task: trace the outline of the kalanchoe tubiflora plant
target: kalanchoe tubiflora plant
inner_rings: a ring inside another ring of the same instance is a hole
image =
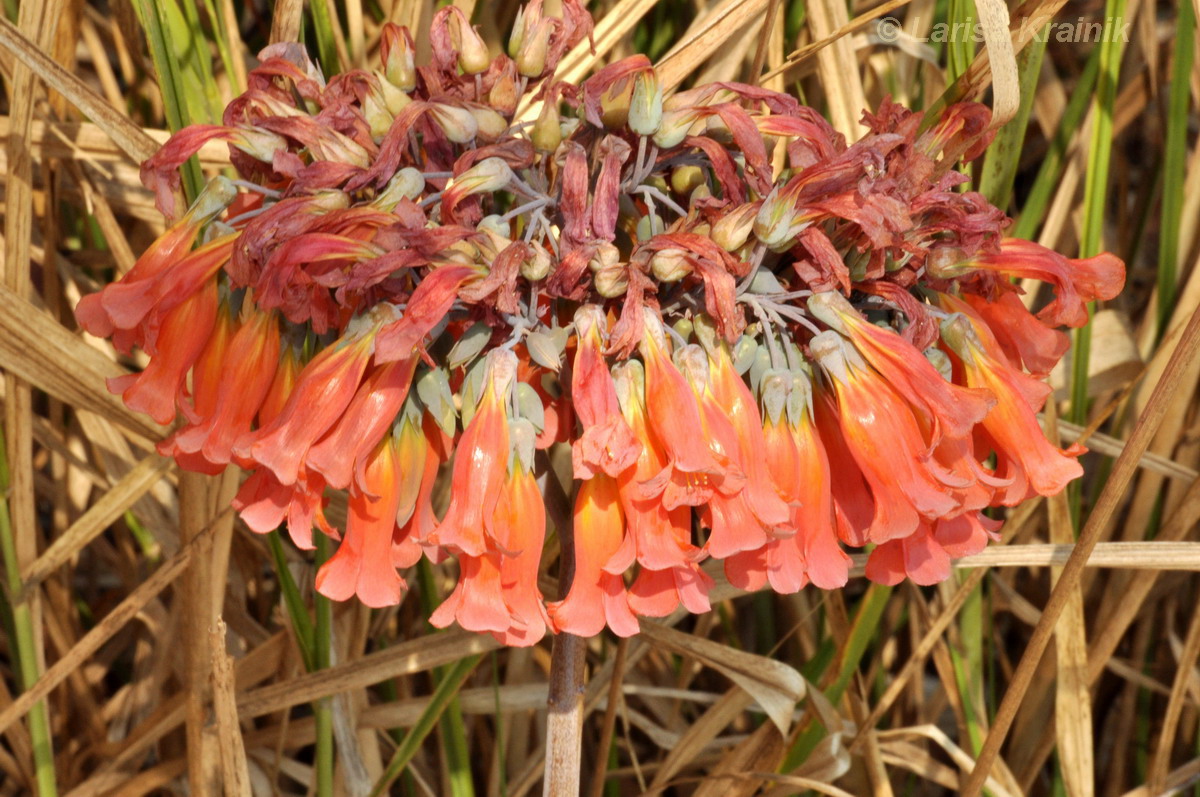
[[[864,116],[867,135],[850,147],[818,114],[786,95],[739,83],[712,83],[666,97],[650,62],[638,55],[605,67],[578,86],[554,79],[559,58],[591,33],[591,20],[575,0],[564,1],[565,18],[547,18],[536,0],[519,17],[507,54],[492,58],[460,11],[447,6],[432,20],[432,63],[418,66],[409,30],[385,28],[380,69],[324,78],[297,44],[270,46],[220,125],[185,128],[142,168],[172,225],[123,279],[81,302],[76,314],[85,329],[151,356],[146,370],[111,382],[130,407],[178,427],[159,449],[189,469],[215,474],[232,463],[250,472],[234,503],[249,527],[263,533],[285,524],[298,547],[311,549],[313,527],[341,541],[315,581],[324,595],[382,606],[400,602],[407,586],[398,571],[425,557],[457,557],[461,580],[430,619],[492,634],[509,645],[533,645],[549,628],[584,635],[637,632],[637,617],[709,609],[706,558],[722,559],[728,580],[745,589],[839,588],[848,581],[848,549],[872,546],[866,575],[877,582],[930,584],[948,577],[951,558],[980,551],[998,528],[983,510],[1058,492],[1081,474],[1077,447],[1062,451],[1044,437],[1035,416],[1050,392],[1043,379],[1068,346],[1060,327],[1085,324],[1088,302],[1118,294],[1124,265],[1110,254],[1073,261],[1035,244],[1002,237],[1008,219],[976,192],[962,191],[958,163],[978,157],[989,141],[987,109],[962,103],[922,131],[921,117],[890,102]],[[569,443],[574,477],[574,577],[565,600],[547,604],[537,586],[546,526],[544,448]],[[218,179],[181,215],[178,166],[214,138],[227,141],[241,180]],[[1034,315],[1023,304],[1014,276],[1051,282],[1055,298]],[[347,527],[333,529],[322,513],[330,490],[348,491]],[[437,479],[450,479],[449,507],[437,518],[430,499]]]

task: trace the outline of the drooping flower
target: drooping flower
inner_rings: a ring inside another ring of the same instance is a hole
[[[821,392],[830,412],[836,416],[846,446],[869,486],[874,500],[875,512],[868,534],[872,541],[881,542],[911,534],[923,518],[931,519],[952,515],[958,507],[929,469],[923,437],[911,409],[878,374],[874,373],[837,332],[829,331],[814,337],[809,346],[826,377],[828,388]]]
[[[398,604],[407,585],[397,572],[392,559],[393,532],[396,525],[396,513],[400,495],[401,470],[406,465],[399,460],[397,441],[390,436],[377,444],[364,463],[362,482],[351,489],[348,505],[346,531],[335,553],[319,570],[316,577],[316,589],[333,600],[344,600],[355,594],[365,605],[376,608]]]
[[[1083,472],[1076,458],[1086,450],[1076,443],[1066,450],[1058,449],[1047,440],[1038,423],[1035,414],[1045,400],[1050,390],[1045,384],[1011,367],[993,339],[987,340],[986,333],[963,312],[970,309],[951,297],[941,296],[940,300],[947,309],[956,308],[957,312],[942,323],[943,339],[959,358],[968,385],[987,387],[997,398],[997,404],[982,421],[987,443],[997,456],[996,475],[1011,481],[1010,485],[997,491],[997,500],[1003,505],[1011,506],[1035,495],[1056,495]]]
[[[507,476],[511,445],[507,414],[505,407],[516,376],[516,358],[510,350],[493,350],[487,358],[483,392],[476,410],[457,445],[452,477],[451,503],[434,536],[437,544],[473,557],[482,556],[488,549],[486,537],[494,534],[495,508]]]
[[[168,313],[162,323],[159,350],[142,373],[119,376],[108,380],[108,387],[111,392],[120,393],[129,409],[146,413],[159,424],[167,425],[175,418],[177,401],[181,396],[188,372],[202,352],[216,323],[217,305],[217,284],[211,282]]]
[[[215,404],[209,411],[198,395],[196,410],[197,422],[177,431],[165,444],[159,446],[160,453],[190,454],[198,455],[213,466],[224,466],[231,461],[233,444],[243,435],[248,434],[274,379],[273,365],[278,362],[280,354],[280,335],[277,318],[271,313],[256,313],[243,323],[229,343],[220,377]]]
[[[627,533],[616,480],[602,473],[581,483],[575,502],[573,524],[576,531],[574,542],[574,569],[569,592],[564,599],[546,606],[556,631],[587,637],[594,636],[606,626],[619,636],[627,637],[637,634],[640,629],[630,604],[622,575],[606,569],[611,559],[621,548]]]

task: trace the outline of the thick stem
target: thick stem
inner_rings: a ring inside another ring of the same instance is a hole
[[[547,738],[543,794],[547,797],[573,797],[580,794],[581,780],[581,751],[585,684],[584,679],[585,639],[566,633],[560,633],[554,638],[549,678]],[[555,517],[561,544],[559,583],[559,598],[565,599],[574,576],[574,530],[568,513],[560,512],[567,517]],[[545,481],[557,483],[553,471],[546,473]]]
[[[581,772],[581,743],[584,709],[584,662],[585,642],[582,638],[561,632],[554,640],[552,653],[549,688],[546,763],[543,794],[547,797],[562,797],[580,794]]]

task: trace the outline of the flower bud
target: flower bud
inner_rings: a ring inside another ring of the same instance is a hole
[[[936,279],[951,279],[962,276],[972,270],[971,266],[966,262],[966,255],[960,248],[952,246],[937,246],[929,250],[925,262],[926,274]]]
[[[508,121],[492,108],[481,105],[472,105],[469,110],[477,125],[477,137],[484,142],[493,142],[503,135],[508,128]]]
[[[387,108],[381,90],[371,90],[366,93],[363,105],[363,113],[367,120],[371,136],[378,143],[390,129],[395,117]]]
[[[413,167],[406,167],[396,172],[390,180],[385,188],[372,203],[376,208],[386,211],[392,211],[402,199],[415,200],[420,196],[425,186],[424,177],[419,170]]]
[[[393,116],[398,114],[412,101],[410,96],[396,86],[381,73],[375,73],[378,79],[380,91],[386,108]]]
[[[447,193],[454,192],[464,196],[474,194],[495,192],[505,188],[514,178],[512,170],[502,158],[490,157],[481,161],[452,179],[445,189]]]
[[[654,70],[650,69],[639,73],[633,78],[633,85],[628,114],[629,128],[638,135],[651,136],[659,129],[663,116],[663,92]]]
[[[543,105],[542,109],[531,131],[530,136],[535,148],[543,152],[555,152],[562,140],[561,125],[557,102],[547,100]]]
[[[665,225],[662,219],[656,214],[652,213],[639,218],[636,228],[637,239],[640,241],[645,241],[665,231]]]
[[[696,165],[686,165],[673,168],[670,177],[670,185],[673,192],[679,195],[687,195],[696,187],[706,183],[705,171]]]
[[[509,57],[515,60],[523,42],[525,31],[525,7],[519,7],[514,18],[511,32],[507,46],[507,53]]]
[[[745,245],[754,227],[755,220],[761,206],[761,202],[751,202],[739,206],[728,211],[716,223],[713,227],[710,236],[715,243],[726,251],[733,252]]]
[[[488,103],[502,115],[511,116],[515,111],[517,103],[516,83],[511,74],[504,73],[497,78],[488,94]]]
[[[471,75],[478,74],[486,71],[491,63],[491,58],[486,45],[461,10],[451,5],[453,11],[451,17],[451,31],[452,43],[458,54],[459,64],[465,74]]]
[[[537,282],[547,277],[552,267],[551,255],[542,246],[534,246],[532,255],[520,264],[520,276],[531,282]]]
[[[652,273],[657,280],[666,283],[678,282],[692,272],[693,268],[687,257],[687,253],[683,249],[670,248],[658,251],[651,257],[649,265]]]
[[[628,270],[626,265],[620,263],[610,266],[605,266],[596,272],[593,279],[593,284],[597,292],[604,298],[616,298],[624,295],[628,287]]]
[[[595,274],[605,268],[612,267],[620,263],[620,252],[616,246],[607,242],[603,242],[597,245],[596,250],[589,262],[589,269]]]
[[[477,229],[498,235],[506,239],[510,239],[511,233],[511,224],[499,215],[495,214],[491,214],[481,218],[477,225]]]
[[[699,117],[699,112],[695,109],[688,108],[679,110],[664,112],[659,126],[653,137],[654,143],[661,149],[670,149],[679,145],[686,137],[690,129]]]
[[[790,247],[796,235],[804,227],[797,224],[799,212],[790,198],[782,195],[779,187],[775,187],[762,203],[753,225],[753,231],[760,241],[772,250],[781,251]]]
[[[532,79],[540,77],[545,71],[550,39],[552,31],[550,20],[542,20],[531,30],[526,32],[522,38],[515,59],[518,71],[521,76]]]
[[[415,47],[410,33],[407,28],[389,23],[383,27],[381,42],[381,58],[387,80],[403,92],[412,91],[416,86],[416,72],[414,54]]]
[[[442,130],[451,143],[460,144],[468,143],[475,139],[478,132],[478,124],[472,113],[464,108],[437,103],[432,105],[430,112],[431,118]]]

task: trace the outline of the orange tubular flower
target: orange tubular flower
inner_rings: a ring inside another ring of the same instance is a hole
[[[1011,362],[1022,365],[1032,375],[1043,378],[1051,372],[1070,346],[1070,337],[1061,331],[1045,326],[1028,310],[1014,292],[1004,292],[994,301],[988,301],[974,294],[967,294],[962,297],[987,325],[995,336],[1002,349]]]
[[[706,315],[696,318],[695,328],[708,356],[709,389],[713,406],[727,417],[736,435],[737,445],[737,460],[747,479],[743,492],[747,503],[761,523],[768,529],[787,525],[790,514],[787,504],[780,497],[772,480],[767,458],[762,419],[756,402],[748,386],[736,371],[726,343],[717,334],[716,328]]]
[[[336,552],[319,570],[316,577],[316,588],[322,594],[334,600],[346,600],[355,594],[366,606],[377,608],[399,604],[407,585],[393,565],[392,556],[393,533],[400,490],[400,462],[396,440],[390,436],[377,445],[363,466],[363,486],[351,489],[348,505],[346,532]]]
[[[304,367],[282,412],[274,421],[241,439],[235,446],[234,453],[252,460],[271,470],[282,485],[295,484],[310,446],[337,422],[355,395],[371,353],[373,333],[357,334],[350,332],[336,343],[324,349]]]
[[[176,262],[146,278],[132,283],[119,282],[109,285],[99,295],[99,302],[112,327],[114,344],[122,351],[129,351],[135,343],[152,355],[157,352],[160,327],[170,312],[215,282],[214,277],[229,260],[236,235],[228,235],[217,239],[189,253]]]
[[[820,333],[810,342],[810,349],[824,371],[831,392],[826,393],[824,400],[837,403],[832,409],[836,414],[846,446],[869,486],[874,499],[875,513],[868,533],[871,541],[880,542],[908,535],[916,529],[922,517],[931,519],[948,516],[960,509],[957,502],[949,496],[930,471],[924,455],[925,445],[921,431],[909,407],[878,374],[874,373],[837,332]]]
[[[504,551],[501,561],[501,588],[512,619],[508,629],[495,637],[504,645],[531,646],[543,637],[550,620],[537,581],[546,529],[544,502],[532,473],[517,455],[496,508],[497,545]]]
[[[170,424],[176,415],[176,402],[182,393],[188,371],[203,351],[216,322],[218,292],[215,280],[168,313],[163,323],[161,333],[161,351],[154,355],[145,370],[138,374],[130,374],[109,379],[107,384],[111,392],[120,393],[129,409],[146,413],[159,424]]]
[[[605,568],[624,543],[626,531],[616,480],[604,474],[597,474],[594,478],[584,481],[579,488],[574,509],[574,575],[566,599],[546,606],[556,631],[587,637],[596,636],[606,625],[618,636],[626,637],[636,635],[640,629],[630,604],[622,576],[609,571]]]
[[[583,428],[583,434],[572,443],[573,468],[576,479],[588,479],[600,470],[615,479],[637,461],[641,446],[621,413],[611,375],[603,355],[604,332],[606,321],[602,309],[595,305],[585,305],[576,312],[575,323],[578,345],[573,365],[571,388],[572,401]]]
[[[363,466],[367,456],[391,426],[407,397],[417,358],[415,356],[378,366],[367,375],[340,419],[330,432],[310,449],[305,460],[308,467],[324,476],[328,485],[336,489],[346,488],[355,476],[360,489],[366,489],[363,479]],[[404,460],[406,468],[410,460]]]
[[[475,413],[459,441],[453,469],[450,507],[434,535],[435,543],[475,557],[483,555],[487,549],[485,533],[493,535],[494,512],[506,475],[511,446],[505,407],[514,383],[517,367],[516,357],[510,350],[495,350],[488,354],[484,379],[485,389]]]
[[[301,369],[301,359],[299,351],[293,346],[289,345],[284,348],[267,394],[262,403],[257,416],[258,427],[263,428],[273,423],[282,413],[297,383]]]
[[[115,285],[131,286],[149,281],[187,256],[201,228],[224,209],[236,194],[236,190],[226,178],[217,178],[210,184],[184,216],[165,231],[138,259],[130,270]],[[114,304],[110,285],[102,291],[82,297],[75,311],[78,322],[88,332],[99,337],[112,337],[118,328],[109,312]],[[134,341],[127,334],[113,338],[118,350],[128,353]]]
[[[966,437],[994,404],[994,399],[986,391],[970,389],[955,385],[943,378],[925,356],[899,334],[881,328],[863,318],[840,293],[828,291],[809,296],[808,307],[813,314],[847,337],[862,356],[905,401],[928,414],[932,421],[934,444],[944,434],[954,437]]]
[[[931,524],[923,523],[913,535],[905,539],[886,542],[876,547],[868,559],[865,574],[871,580],[881,584],[896,585],[906,577],[921,586],[939,583],[949,577],[951,559],[976,554],[985,548],[989,539],[1000,539],[996,530],[1001,524],[972,511],[951,519],[938,520]]]
[[[203,420],[182,429],[159,447],[160,454],[169,455],[168,451],[198,455],[212,465],[222,467],[230,462],[233,444],[241,435],[249,433],[251,424],[270,388],[275,376],[270,366],[279,360],[280,338],[278,323],[273,313],[256,313],[238,329],[229,346],[228,358],[224,364],[215,405]],[[199,395],[196,410],[202,409]]]
[[[712,556],[723,559],[739,552],[754,551],[764,547],[776,529],[789,520],[788,507],[772,492],[774,503],[761,507],[751,502],[752,495],[749,480],[741,479],[743,488],[736,493],[726,494],[721,490],[715,491],[704,508],[701,520],[711,531],[704,549]],[[700,405],[702,425],[700,431],[715,459],[731,470],[744,474],[747,470],[736,431],[730,419],[731,409],[718,403],[711,389],[707,356],[699,345],[683,346],[676,354],[677,363],[688,379]],[[764,472],[765,483],[758,486],[770,491],[774,488]],[[749,589],[750,583],[744,581],[734,585]]]
[[[996,342],[979,322],[962,312],[970,308],[949,296],[939,296],[940,304],[955,313],[942,323],[942,338],[959,358],[968,385],[986,387],[998,398],[998,403],[983,420],[984,436],[997,455],[996,473],[1001,479],[1011,479],[1011,485],[997,491],[997,501],[1004,505],[1014,505],[1036,494],[1048,496],[1057,494],[1071,481],[1082,475],[1082,468],[1075,458],[1087,450],[1076,444],[1066,450],[1058,449],[1047,440],[1034,414],[1043,404],[1050,388],[1043,383],[1011,367]],[[976,453],[987,454],[987,447]]]
[[[641,483],[661,472],[667,464],[666,456],[648,426],[644,401],[644,371],[640,362],[628,359],[613,370],[616,390],[624,416],[641,447],[635,467],[627,470],[618,478],[618,492],[628,531],[626,544],[632,543],[636,560],[642,569],[630,588],[629,603],[637,615],[666,616],[681,603],[690,611],[697,612],[710,605],[706,595],[714,582],[695,563],[705,555],[691,541],[691,511],[686,505],[667,510],[657,496],[647,498],[640,487]],[[621,558],[623,550],[613,557]]]
[[[774,590],[781,593],[795,593],[809,581],[823,589],[841,588],[847,583],[851,560],[839,545],[834,526],[834,511],[830,465],[811,414],[811,384],[805,375],[795,374],[789,377],[775,376],[777,387],[772,387],[772,375],[764,376],[764,388],[766,459],[774,482],[789,505],[795,536],[769,541],[766,553],[767,578]]]
[[[699,404],[685,377],[668,357],[668,347],[662,323],[653,311],[645,309],[645,331],[639,346],[645,366],[645,400],[649,423],[667,455],[668,464],[652,480],[642,483],[647,495],[661,495],[664,506],[669,510],[681,505],[698,506],[709,501],[718,487],[736,493],[744,483],[744,477],[726,463],[718,462],[706,441],[696,432],[702,428]]]
[[[999,252],[983,254],[971,261],[948,267],[949,274],[954,275],[974,269],[993,271],[1008,277],[1032,278],[1052,283],[1056,297],[1037,313],[1037,318],[1049,326],[1065,325],[1078,328],[1087,322],[1087,302],[1094,300],[1110,300],[1120,293],[1125,281],[1125,264],[1112,253],[1103,253],[1087,259],[1070,259],[1035,242],[1011,238],[1001,240]]]

